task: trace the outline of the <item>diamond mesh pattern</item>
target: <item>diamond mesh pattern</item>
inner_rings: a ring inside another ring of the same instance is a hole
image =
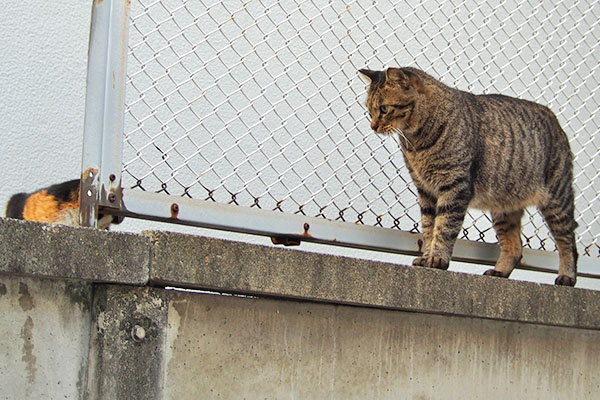
[[[501,93],[537,101],[552,108],[571,139],[575,160],[579,245],[589,255],[598,256],[600,227],[598,169],[600,137],[594,137],[600,123],[600,68],[600,2],[503,1],[496,7],[483,1],[431,0],[379,1],[254,0],[242,1],[133,0],[129,44],[123,176],[123,186],[202,199],[412,231],[418,230],[420,217],[416,197],[395,138],[382,139],[371,132],[364,103],[366,97],[365,84],[355,72],[367,66],[374,69],[408,65],[417,66],[453,86],[478,93]],[[523,218],[525,247],[555,250],[544,222],[534,209]],[[462,238],[495,243],[496,239],[488,215],[472,210],[465,221]]]

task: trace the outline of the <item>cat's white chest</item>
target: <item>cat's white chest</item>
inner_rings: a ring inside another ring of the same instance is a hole
[[[61,211],[56,221],[53,221],[54,223],[71,226],[80,226],[79,221],[79,208],[69,208]],[[103,230],[107,228],[111,223],[113,218],[112,215],[103,215],[98,221],[98,228]]]

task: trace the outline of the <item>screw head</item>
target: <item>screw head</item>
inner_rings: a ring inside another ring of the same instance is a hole
[[[116,201],[116,197],[117,198],[115,194],[113,193],[109,193],[108,198],[108,199],[111,203]]]
[[[142,326],[136,325],[132,328],[131,335],[132,339],[137,342],[141,342],[145,339],[146,333],[145,329]]]

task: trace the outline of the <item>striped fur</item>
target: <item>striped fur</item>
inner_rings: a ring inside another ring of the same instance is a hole
[[[575,242],[574,196],[572,184],[572,156],[567,137],[554,114],[548,108],[533,102],[500,95],[476,95],[449,87],[416,68],[391,68],[385,71],[359,70],[370,82],[367,105],[371,118],[371,128],[378,134],[399,134],[405,162],[418,192],[425,246],[423,255],[415,260],[412,264],[436,268],[447,269],[454,244],[462,225],[467,208],[472,207],[490,211],[501,248],[501,253],[494,269],[486,271],[486,275],[508,277],[522,257],[521,220],[525,206],[537,206],[544,218],[556,242],[560,259],[559,275],[555,284],[573,286],[576,281],[577,252]]]
[[[5,213],[6,217],[40,222],[53,223],[74,226],[79,226],[79,195],[80,179],[69,181],[49,186],[32,193],[19,193],[12,196],[7,204]],[[98,218],[98,227],[101,229],[108,229],[111,224],[118,224],[124,218],[105,214],[100,214]]]

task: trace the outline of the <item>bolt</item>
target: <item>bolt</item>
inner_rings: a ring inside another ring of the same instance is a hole
[[[171,210],[171,217],[173,218],[177,218],[179,210],[179,205],[176,203],[172,203],[170,210]]]
[[[422,239],[419,238],[417,241],[418,249],[419,252],[422,252],[422,247],[424,243]]]
[[[304,231],[307,232],[308,232],[308,231],[310,227],[311,226],[307,223],[304,223]]]
[[[115,174],[110,174],[109,176],[109,180],[112,182],[113,182],[117,179],[116,178]]]
[[[111,203],[115,202],[117,197],[116,196],[114,193],[109,193],[108,198],[109,202],[111,202]]]
[[[141,342],[145,339],[146,333],[145,329],[142,326],[136,325],[132,328],[131,335],[132,339],[137,342]]]

